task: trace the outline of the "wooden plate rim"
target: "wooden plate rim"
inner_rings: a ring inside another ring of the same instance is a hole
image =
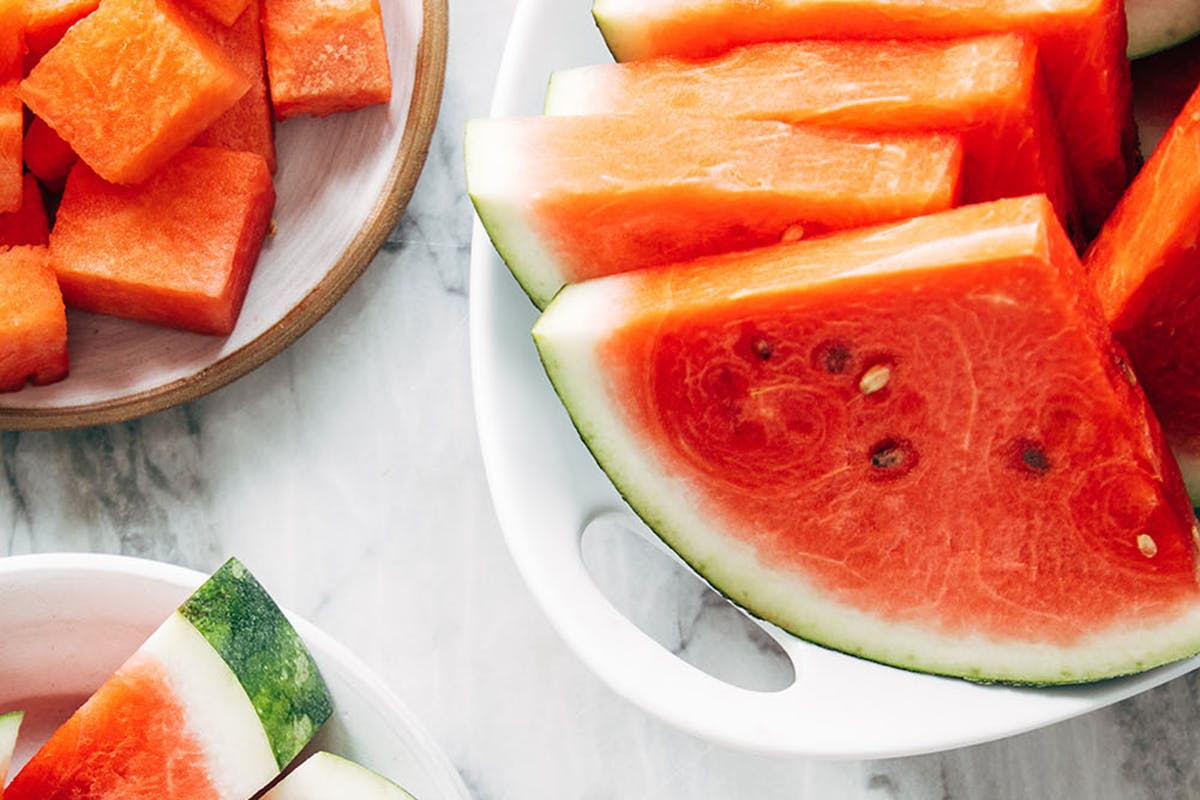
[[[295,341],[332,308],[368,266],[400,218],[412,196],[426,160],[441,105],[448,44],[448,0],[423,0],[423,26],[417,53],[413,90],[404,133],[385,185],[362,228],[355,235],[336,263],[314,288],[282,318],[255,339],[194,374],[142,392],[89,404],[51,408],[15,406],[0,409],[0,430],[41,430],[62,429],[122,422],[195,400],[224,386],[265,363]]]

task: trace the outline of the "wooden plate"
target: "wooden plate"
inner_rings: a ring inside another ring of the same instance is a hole
[[[67,312],[71,375],[61,383],[0,395],[0,430],[67,428],[122,421],[187,402],[223,386],[272,358],[308,329],[337,302],[372,259],[406,207],[423,166],[436,122],[444,82],[448,21],[447,0],[381,0],[395,90],[391,104],[320,119],[293,119],[277,126],[276,232],[263,249],[237,327],[228,338],[209,337],[74,311]]]

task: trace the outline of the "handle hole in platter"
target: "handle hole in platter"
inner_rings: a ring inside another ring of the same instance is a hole
[[[797,677],[793,662],[780,645],[743,611],[721,595],[662,545],[637,519],[624,512],[607,512],[594,515],[581,532],[581,557],[594,583],[619,613],[657,643],[683,661],[721,681],[750,691],[779,692],[791,686]]]

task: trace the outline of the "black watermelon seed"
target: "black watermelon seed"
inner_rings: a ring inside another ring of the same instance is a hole
[[[1033,475],[1039,476],[1047,474],[1052,466],[1050,460],[1041,443],[1031,439],[1019,439],[1013,442],[1012,449],[1013,459],[1018,469]]]
[[[901,439],[889,438],[876,443],[870,450],[869,459],[875,476],[888,478],[899,477],[908,473],[916,466],[919,458],[918,453],[910,441]]]
[[[831,340],[823,343],[816,348],[814,355],[815,366],[831,374],[841,374],[846,372],[852,358],[852,352],[850,346],[845,341]]]

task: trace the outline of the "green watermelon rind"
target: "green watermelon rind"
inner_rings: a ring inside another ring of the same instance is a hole
[[[716,590],[756,617],[768,620],[797,637],[824,647],[915,672],[954,676],[977,682],[1035,686],[1080,684],[1137,673],[1200,653],[1200,605],[1185,615],[1150,626],[1098,633],[1069,647],[938,635],[914,625],[884,620],[829,600],[800,577],[762,564],[750,547],[734,540],[711,524],[694,492],[644,448],[620,418],[620,401],[604,383],[595,344],[620,325],[626,274],[563,288],[534,326],[533,337],[545,370],[587,449],[624,499],[652,530]]]
[[[550,253],[539,236],[531,227],[529,211],[522,202],[522,169],[514,157],[518,149],[504,139],[504,125],[493,124],[492,120],[471,120],[466,124],[465,143],[465,159],[468,195],[484,228],[498,253],[518,283],[539,310],[545,307],[565,281],[565,272],[561,262]]]
[[[332,701],[315,662],[299,635],[270,596],[243,564],[231,558],[203,584],[178,608],[178,613],[198,631],[228,666],[248,696],[280,768],[289,764],[332,713]]]

